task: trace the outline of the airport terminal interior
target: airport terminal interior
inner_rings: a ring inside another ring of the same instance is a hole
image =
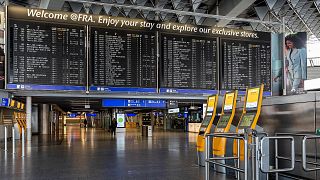
[[[320,0],[0,0],[0,180],[19,179],[37,180],[46,179],[99,179],[122,180],[126,179],[149,180],[235,180],[320,180]]]

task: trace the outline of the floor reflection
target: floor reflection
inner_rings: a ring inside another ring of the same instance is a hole
[[[196,154],[196,145],[194,140],[197,136],[196,133],[175,132],[165,132],[162,130],[156,130],[151,137],[142,136],[139,129],[122,129],[123,131],[118,130],[115,137],[109,132],[101,129],[85,128],[80,128],[80,126],[67,126],[63,140],[50,136],[34,136],[31,144],[28,144],[25,157],[21,158],[21,144],[17,140],[15,154],[0,151],[0,179],[104,179],[189,179],[204,179],[204,169],[196,166],[197,159]]]

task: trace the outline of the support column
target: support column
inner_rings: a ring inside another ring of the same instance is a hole
[[[49,134],[49,105],[47,104],[43,104],[41,105],[41,109],[40,113],[41,115],[40,119],[41,117],[40,123],[41,121],[40,126],[40,133],[43,134]]]
[[[27,132],[27,140],[30,141],[31,141],[32,137],[31,121],[32,115],[32,99],[29,95],[26,99],[26,116]]]

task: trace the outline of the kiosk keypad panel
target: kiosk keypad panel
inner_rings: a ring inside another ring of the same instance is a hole
[[[255,117],[255,114],[249,113],[251,114],[244,114],[239,125],[239,128],[246,128],[251,127],[251,125]]]
[[[223,115],[220,119],[218,124],[217,127],[218,128],[226,128],[227,124],[228,125],[230,118],[231,115]]]

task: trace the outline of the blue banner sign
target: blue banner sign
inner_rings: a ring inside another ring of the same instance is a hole
[[[180,94],[211,94],[209,95],[213,94],[217,94],[219,92],[216,90],[212,90],[196,89],[183,89],[167,88],[160,88],[160,93],[166,93],[173,94],[171,93],[175,94],[173,93]]]
[[[9,98],[2,98],[1,105],[3,107],[9,107]]]
[[[165,108],[166,106],[166,102],[165,100],[161,100],[143,99],[103,99],[102,102],[102,107],[144,107],[161,108]]]
[[[143,92],[148,93],[156,93],[157,91],[157,89],[155,88],[147,88],[131,87],[112,87],[96,86],[91,86],[90,89],[90,91],[105,92],[140,92],[145,93]]]
[[[56,85],[43,85],[25,84],[7,84],[7,89],[13,89],[30,90],[62,90],[79,91],[85,91],[86,89],[86,87],[84,86],[74,86]]]

